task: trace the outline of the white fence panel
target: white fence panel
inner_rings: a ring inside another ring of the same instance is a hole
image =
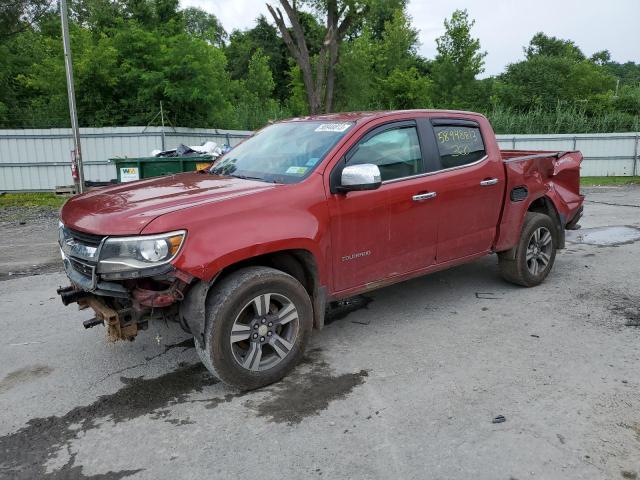
[[[73,145],[70,129],[49,129],[45,130],[0,130],[0,191],[35,190],[50,190],[60,185],[72,185],[70,162]],[[107,181],[117,177],[115,167],[107,159],[117,157],[147,157],[153,149],[173,149],[181,143],[188,145],[197,145],[209,140],[234,146],[252,133],[248,131],[179,128],[164,130],[164,146],[162,131],[159,127],[116,127],[112,128],[81,128],[81,137],[86,180]],[[498,135],[499,146],[504,149],[533,150],[581,150],[585,158],[582,167],[582,176],[624,176],[640,174],[640,133],[611,133],[607,134],[545,135]]]
[[[581,176],[627,176],[640,174],[639,141],[640,133],[610,133],[606,134],[574,134],[532,135],[497,135],[501,149],[534,150],[580,150],[584,157],[581,172]]]
[[[60,185],[69,185],[73,183],[70,166],[73,143],[70,129],[48,129],[46,130],[0,130],[0,191],[35,190],[51,190]],[[117,177],[115,166],[107,159],[118,157],[148,157],[153,149],[175,149],[181,143],[188,145],[199,145],[206,141],[213,141],[220,144],[229,143],[232,147],[252,133],[248,131],[178,128],[165,130],[163,139],[162,130],[158,127],[116,127],[112,128],[81,128],[81,142],[86,180],[97,181],[108,181]]]

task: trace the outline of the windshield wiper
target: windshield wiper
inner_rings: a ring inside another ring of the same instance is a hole
[[[237,178],[241,179],[250,180],[256,180],[268,183],[278,183],[274,180],[268,180],[264,178],[256,176],[243,175],[227,173],[219,172],[215,172],[213,169],[208,171],[211,174]]]
[[[242,175],[230,174],[229,176],[242,179],[251,180],[268,181],[264,179],[265,178],[254,176]]]
[[[256,180],[268,183],[278,183],[274,180],[268,180],[262,177],[243,175],[229,174],[229,176],[241,179],[250,180]]]

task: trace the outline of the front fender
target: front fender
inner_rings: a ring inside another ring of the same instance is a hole
[[[155,219],[145,230],[145,234],[180,229],[188,230],[185,242],[180,253],[174,262],[173,266],[209,283],[219,271],[231,265],[257,256],[284,250],[307,250],[315,257],[320,283],[325,284],[327,277],[326,267],[329,256],[330,238],[328,231],[328,212],[320,175],[315,175],[300,184],[279,186],[261,194],[250,195],[213,205],[200,205],[184,210],[163,215]]]

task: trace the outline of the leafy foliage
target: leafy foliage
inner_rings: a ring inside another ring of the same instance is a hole
[[[343,60],[339,69],[338,82],[339,87],[338,108],[344,110],[396,109],[413,108],[424,108],[432,106],[431,95],[431,80],[417,70],[422,61],[417,55],[417,31],[411,27],[409,17],[401,10],[397,10],[391,18],[386,21],[380,38],[376,38],[376,34],[373,28],[367,25],[360,37],[343,46],[342,56]]]
[[[500,76],[480,79],[486,54],[473,34],[474,23],[466,10],[457,10],[444,22],[445,32],[437,41],[437,55],[433,60],[420,57],[418,35],[406,10],[407,0],[298,0],[293,3],[308,53],[311,71],[316,76],[322,56],[333,54],[322,46],[327,39],[327,11],[353,13],[344,26],[334,59],[324,64],[324,69],[334,68],[333,110],[358,110],[420,108],[461,108],[485,112],[500,133],[542,133],[640,130],[640,63],[616,63],[606,49],[587,57],[573,41],[537,33],[523,49],[523,59],[507,66]],[[79,119],[82,126],[146,125],[155,119],[161,101],[168,123],[178,126],[254,129],[279,118],[309,113],[309,96],[301,68],[283,40],[282,31],[261,15],[252,28],[228,34],[215,16],[195,7],[180,9],[178,0],[70,0],[70,28]],[[10,0],[0,5],[0,128],[69,126],[69,117],[59,15],[54,0]],[[325,102],[327,84],[318,82],[317,100]]]
[[[486,52],[481,51],[480,42],[471,36],[471,30],[475,22],[469,19],[467,10],[455,10],[452,15],[451,19],[445,20],[445,34],[436,40],[438,53],[432,67],[432,72],[438,97],[438,106],[446,106],[450,108],[465,108],[469,103],[469,96],[475,85],[477,75],[484,71],[483,65]]]

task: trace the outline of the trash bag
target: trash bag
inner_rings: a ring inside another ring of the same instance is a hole
[[[194,154],[200,153],[187,146],[183,144],[181,144],[176,148],[175,152],[176,156],[194,156]]]
[[[191,156],[211,156],[215,159],[230,149],[231,148],[227,145],[220,147],[216,142],[208,141],[199,146],[188,146],[181,144],[175,149],[162,151],[158,150],[154,150],[151,152],[151,156],[163,158]]]

